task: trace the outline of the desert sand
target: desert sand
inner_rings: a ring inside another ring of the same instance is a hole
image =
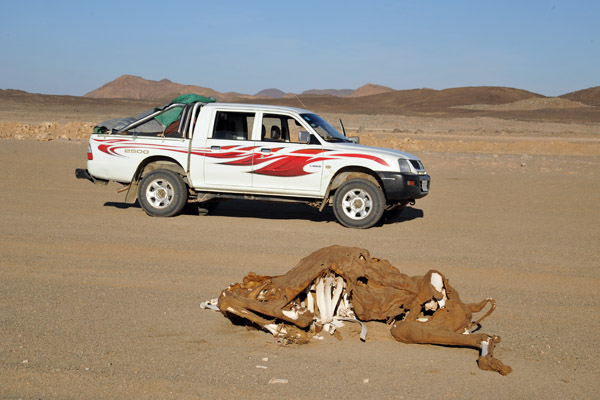
[[[144,110],[145,104],[108,104],[44,109],[4,103],[0,110],[0,167],[2,171],[0,254],[0,399],[85,399],[308,398],[596,398],[599,388],[600,322],[596,308],[600,278],[600,140],[597,124],[571,121],[529,121],[492,117],[454,118],[426,116],[343,114],[346,125],[363,143],[409,150],[420,156],[432,178],[430,195],[407,208],[399,218],[367,230],[347,229],[336,223],[330,208],[321,213],[305,205],[236,201],[222,203],[213,215],[201,217],[190,212],[171,219],[150,218],[137,206],[126,205],[118,184],[99,186],[74,178],[74,168],[85,167],[88,130],[95,122]],[[478,370],[476,350],[425,345],[407,345],[395,341],[384,323],[370,322],[366,343],[358,340],[359,328],[351,324],[341,329],[342,341],[332,336],[304,345],[278,346],[269,334],[235,325],[219,313],[200,309],[200,302],[219,296],[219,292],[251,271],[264,275],[282,275],[313,251],[334,244],[367,248],[372,256],[386,259],[407,275],[421,275],[431,268],[443,272],[464,301],[474,302],[490,296],[497,300],[497,310],[484,321],[482,331],[503,337],[494,354],[514,369],[509,376]],[[333,124],[338,115],[325,113]]]

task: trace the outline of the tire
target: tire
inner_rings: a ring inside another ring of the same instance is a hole
[[[347,227],[363,229],[369,228],[379,222],[383,214],[385,206],[385,198],[381,189],[372,182],[364,179],[357,178],[349,180],[340,186],[336,191],[333,207],[335,216],[339,223]]]
[[[138,189],[138,196],[139,202],[142,208],[148,215],[156,217],[169,217],[177,215],[181,212],[187,201],[188,194],[187,187],[180,175],[172,171],[163,169],[153,171],[143,178]]]

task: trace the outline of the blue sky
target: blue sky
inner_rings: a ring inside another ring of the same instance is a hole
[[[515,87],[551,96],[600,85],[600,2],[592,0],[519,1],[503,0],[321,1],[252,1],[202,0],[169,2],[127,0],[59,1],[2,0],[0,11],[0,89],[18,89],[36,93],[82,95],[124,74],[136,75],[153,80],[167,78],[175,82],[251,94],[270,87],[297,93],[310,89],[355,89],[368,82],[398,89],[430,88],[441,89],[453,87],[486,85]]]

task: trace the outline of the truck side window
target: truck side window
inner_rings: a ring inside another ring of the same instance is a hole
[[[235,112],[227,111],[217,111],[212,136],[213,139],[235,140],[248,140],[253,126],[255,115],[254,113]]]
[[[299,143],[299,131],[306,131],[298,121],[292,117],[286,115],[270,114],[266,114],[263,116],[262,127],[262,131],[261,140],[269,142],[278,142]],[[320,142],[316,141],[317,145]]]
[[[277,142],[284,142],[289,141],[289,136],[287,133],[285,126],[285,116],[276,115],[272,114],[264,114],[262,122],[262,128],[261,139],[262,141]]]

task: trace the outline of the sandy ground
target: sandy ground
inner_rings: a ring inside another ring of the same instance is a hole
[[[378,121],[381,131],[366,132],[364,140],[409,147],[421,157],[432,177],[431,194],[407,209],[398,220],[367,230],[350,230],[337,224],[330,209],[320,213],[304,205],[233,201],[221,205],[213,215],[204,217],[187,214],[167,219],[149,218],[140,208],[123,204],[124,195],[115,192],[119,185],[97,186],[74,178],[74,168],[85,166],[86,142],[62,140],[38,141],[20,137],[0,140],[0,167],[2,173],[0,253],[0,399],[229,398],[596,398],[599,389],[600,321],[596,310],[600,280],[600,177],[598,140],[588,126],[561,129],[501,131],[491,138],[485,129],[459,125],[456,132],[413,131],[391,133],[395,126]],[[331,337],[305,345],[277,346],[269,334],[235,325],[218,313],[200,309],[200,302],[217,296],[223,288],[252,271],[261,274],[282,274],[315,249],[334,244],[363,247],[409,274],[418,276],[433,268],[444,272],[466,302],[494,296],[499,308],[484,322],[483,331],[503,337],[495,355],[514,369],[507,377],[477,369],[477,352],[469,349],[396,343],[383,323],[370,323],[367,342],[360,342],[356,326],[342,328],[342,340]],[[268,383],[275,377],[288,383]]]
[[[232,201],[222,204],[212,216],[200,217],[190,213],[168,219],[149,218],[139,207],[125,205],[118,185],[98,186],[74,178],[74,168],[85,166],[86,139],[94,123],[118,116],[135,115],[152,105],[134,101],[95,101],[79,98],[34,97],[31,104],[9,96],[0,102],[0,167],[2,171],[0,260],[0,399],[227,398],[483,398],[597,398],[600,319],[595,311],[600,273],[600,139],[597,124],[555,120],[531,122],[508,118],[441,118],[395,115],[341,115],[350,134],[359,134],[362,143],[407,150],[419,154],[432,177],[432,194],[406,209],[401,218],[365,231],[347,229],[337,224],[330,209],[322,213],[303,205]],[[497,311],[484,321],[483,331],[504,338],[494,354],[515,370],[507,377],[477,369],[477,351],[468,349],[400,344],[393,340],[386,325],[371,322],[366,343],[359,341],[357,325],[342,328],[342,340],[331,337],[305,345],[278,346],[269,334],[236,326],[218,313],[200,310],[200,302],[217,296],[229,283],[241,280],[249,271],[269,275],[285,273],[307,254],[331,244],[368,248],[372,256],[388,259],[403,272],[418,276],[433,268],[444,272],[466,302],[493,296],[498,302]],[[325,115],[334,125],[340,115]],[[275,378],[288,383],[268,383]]]

